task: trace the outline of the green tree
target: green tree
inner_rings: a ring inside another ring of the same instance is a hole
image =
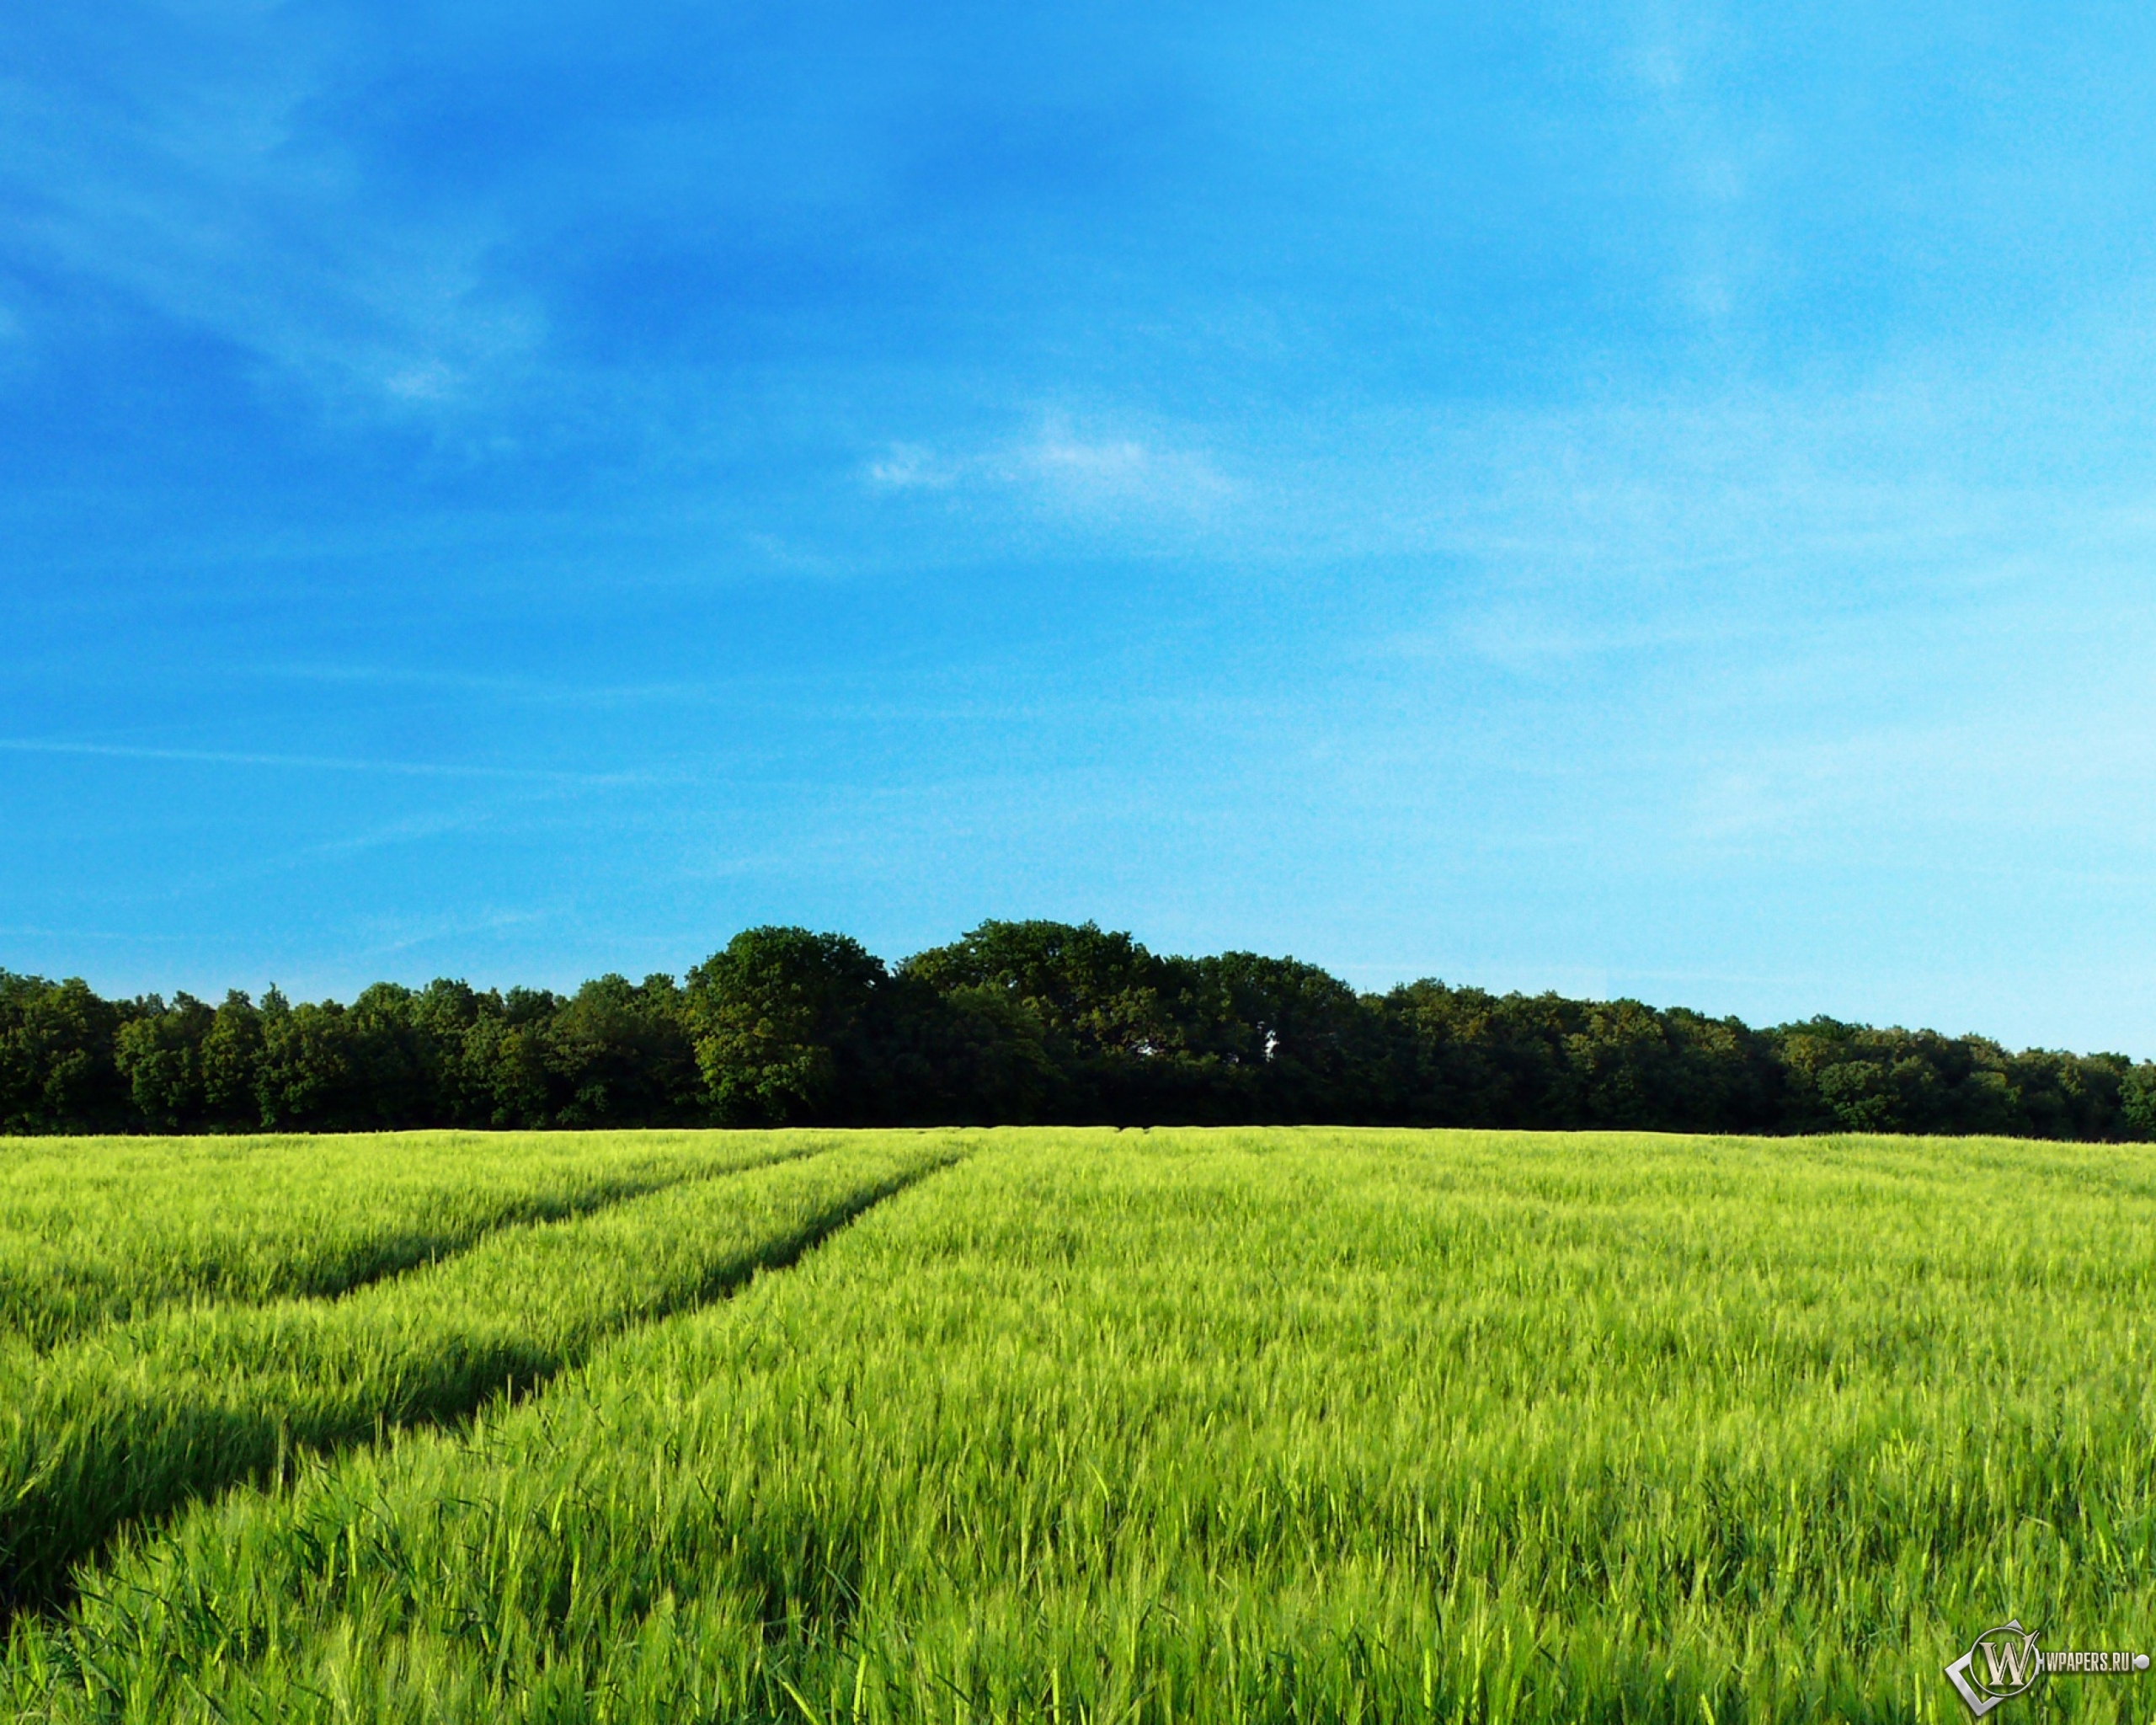
[[[131,1102],[144,1123],[157,1130],[176,1132],[201,1127],[206,1116],[202,1052],[216,1018],[212,1008],[184,992],[176,995],[169,1009],[152,996],[143,1004],[150,1010],[118,1027],[114,1043],[116,1070],[128,1085]]]
[[[553,1015],[548,1028],[546,1066],[565,1095],[554,1116],[561,1125],[583,1126],[683,1124],[696,1118],[700,1104],[697,1052],[690,1037],[688,1000],[670,975],[654,975],[638,985],[612,974],[587,983]]]
[[[1048,1033],[1086,1055],[1155,1054],[1175,1039],[1176,1027],[1163,997],[1177,980],[1169,966],[1124,932],[1103,931],[1093,923],[1070,925],[1043,921],[983,922],[956,943],[916,954],[902,968],[944,994],[962,987],[981,988],[1032,1003]]]
[[[2120,1112],[2127,1135],[2143,1140],[2156,1139],[2156,1063],[2143,1063],[2134,1066],[2121,1078],[2120,1091]]]
[[[1390,1114],[1380,1008],[1316,965],[1246,952],[1232,952],[1187,962],[1183,990],[1174,1007],[1185,1026],[1186,1060],[1206,1117],[1223,1120],[1353,1122],[1384,1119]]]
[[[942,996],[921,979],[901,971],[878,990],[878,1059],[891,1119],[922,1124],[1029,1124],[1065,1118],[1069,1108],[1069,1079],[1049,1052],[1047,1029],[1034,1004],[987,987],[960,986]]]
[[[705,1100],[716,1119],[734,1125],[872,1120],[888,1109],[873,1034],[884,1017],[881,996],[889,979],[883,964],[850,937],[794,927],[763,927],[739,933],[721,951],[688,974],[686,1007]]]
[[[353,1066],[350,1123],[388,1128],[444,1124],[446,1110],[440,1097],[441,1055],[420,1007],[421,995],[404,985],[383,982],[362,990],[350,1007],[344,1028]]]
[[[1039,920],[985,921],[951,945],[924,951],[906,961],[902,972],[951,1000],[964,990],[1023,1005],[1040,1028],[1043,1050],[1062,1074],[1060,1115],[1069,1119],[1130,1122],[1187,1118],[1202,1056],[1194,1055],[1174,1003],[1193,985],[1188,961],[1161,959],[1124,932]]]
[[[132,1123],[126,1093],[114,1057],[116,1032],[130,1014],[99,996],[78,977],[56,983],[0,971],[0,1132],[29,1133],[123,1130]]]
[[[255,1088],[264,1127],[286,1130],[350,1130],[376,1124],[366,1086],[360,1028],[344,1007],[334,1001],[292,1006],[274,985],[264,993],[260,1015],[264,1043]]]
[[[198,1054],[205,1118],[208,1124],[233,1130],[264,1124],[259,1086],[264,1046],[262,1016],[246,992],[230,991],[214,1014]]]

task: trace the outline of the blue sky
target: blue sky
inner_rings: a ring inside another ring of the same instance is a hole
[[[2156,17],[2144,8],[408,6],[21,3],[0,24],[0,965],[136,988],[344,992],[377,976],[569,984],[604,969],[678,971],[754,921],[842,928],[894,958],[996,915],[1096,918],[1166,949],[1293,952],[1370,986],[1417,975],[1695,1005],[1766,1022],[1817,1012],[2156,1055]]]

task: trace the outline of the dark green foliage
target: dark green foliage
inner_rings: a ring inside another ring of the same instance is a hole
[[[941,994],[925,980],[902,969],[886,985],[881,1092],[892,1119],[963,1124],[1031,1124],[1070,1118],[1075,1085],[1069,1066],[1049,1052],[1050,1033],[1036,1003],[990,987],[963,984]]]
[[[126,1081],[132,1106],[152,1125],[172,1131],[203,1117],[205,1108],[203,1051],[217,1017],[208,1006],[181,992],[168,1010],[153,1011],[120,1024],[115,1039],[115,1061],[119,1076]]]
[[[690,972],[684,998],[695,1033],[696,1062],[711,1114],[723,1124],[768,1124],[872,1116],[883,991],[889,979],[883,964],[849,937],[792,928],[760,927],[738,934],[723,950]]]
[[[1314,965],[1241,952],[1177,963],[1182,972],[1177,1005],[1185,1045],[1204,1071],[1206,1108],[1184,1110],[1184,1117],[1233,1122],[1360,1121],[1388,1117],[1394,1111],[1385,1105],[1384,1017],[1347,985]]]
[[[102,1125],[126,1124],[132,1111],[116,1063],[116,1042],[121,1025],[131,1014],[96,996],[80,978],[54,983],[0,972],[0,1132],[21,1133],[68,1128],[94,1130]]]
[[[232,993],[216,1010],[187,996],[106,1002],[83,985],[0,974],[0,1132],[175,1131],[916,1124],[1353,1124],[1762,1133],[1874,1132],[1984,1134],[2091,1140],[2156,1139],[2156,1065],[2115,1054],[2012,1053],[1987,1039],[1816,1020],[1768,1029],[1642,1003],[1495,994],[1426,980],[1365,996],[1313,965],[1242,952],[1197,959],[1155,955],[1125,933],[1048,921],[992,921],[890,969],[851,937],[782,927],[746,930],[685,978],[601,976],[566,998],[545,991],[479,991],[460,981],[373,985],[347,1007]]]
[[[2156,1081],[2156,1066],[2135,1069],[2121,1055],[2078,1056],[2036,1049],[2013,1055],[1988,1039],[1847,1025],[1820,1017],[1777,1033],[1786,1085],[1783,1116],[1795,1130],[1995,1133],[2055,1138],[2147,1137],[2156,1122],[2135,1118],[2130,1097]]]
[[[1194,1076],[1187,1018],[1174,1009],[1192,968],[1187,961],[1157,959],[1126,934],[1039,921],[1013,922],[990,921],[949,946],[930,949],[906,962],[904,973],[942,996],[968,996],[963,1009],[974,1014],[1013,1007],[1027,1015],[1019,1033],[1030,1036],[1037,1025],[1040,1049],[1067,1080],[1043,1098],[1041,1119],[1136,1124],[1156,1119],[1203,1118],[1182,1095]]]
[[[255,1084],[263,1126],[280,1130],[350,1130],[363,1124],[367,1101],[360,1058],[364,1030],[337,1002],[303,1003],[296,1010],[274,986],[265,995],[261,1012],[264,1044]]]
[[[671,976],[649,975],[640,986],[611,974],[586,984],[553,1013],[548,1029],[546,1062],[558,1097],[553,1117],[563,1124],[590,1127],[686,1124],[698,1122],[696,1060],[687,1030],[684,997]]]
[[[1163,999],[1181,980],[1187,962],[1156,959],[1125,933],[1103,932],[1091,923],[1076,927],[1039,921],[1013,922],[989,921],[950,946],[926,950],[907,962],[905,969],[942,993],[969,986],[1032,1005],[1045,1030],[1065,1050],[1089,1061],[1153,1053],[1180,1043],[1179,1031]]]
[[[199,1068],[202,1080],[203,1125],[237,1130],[259,1122],[261,1110],[253,1088],[264,1044],[260,1014],[245,993],[232,990],[215,1014],[199,1050]]]
[[[2156,1140],[2156,1065],[2146,1063],[2122,1073],[2120,1082],[2121,1114],[2126,1128],[2125,1136]],[[2121,1057],[2107,1057],[2125,1066]]]
[[[1442,1124],[1737,1131],[1778,1130],[1781,1080],[1774,1032],[1755,1033],[1735,1019],[1711,1020],[1681,1009],[1661,1012],[1633,1001],[1593,1003],[1548,995],[1498,996],[1426,980],[1393,991],[1385,1000],[1403,1120]]]

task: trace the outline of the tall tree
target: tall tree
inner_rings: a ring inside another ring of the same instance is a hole
[[[706,1103],[718,1120],[735,1125],[873,1120],[885,1108],[874,1042],[888,973],[883,964],[850,937],[794,927],[762,927],[739,933],[723,949],[688,973],[686,1005]]]

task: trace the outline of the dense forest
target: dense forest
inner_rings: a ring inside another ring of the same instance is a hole
[[[2092,1140],[2156,1138],[2156,1065],[2118,1055],[2009,1051],[1985,1039],[1814,1020],[1766,1029],[1641,1003],[1493,994],[1428,980],[1363,995],[1313,965],[1248,953],[1171,958],[1091,925],[993,921],[891,969],[849,937],[776,927],[746,931],[683,978],[601,976],[567,997],[543,990],[374,985],[348,1005],[231,992],[216,1006],[184,995],[105,1000],[78,980],[56,982],[0,971],[0,1132],[13,1134],[730,1124],[1338,1123],[1800,1133],[1834,1130],[1980,1133]]]

